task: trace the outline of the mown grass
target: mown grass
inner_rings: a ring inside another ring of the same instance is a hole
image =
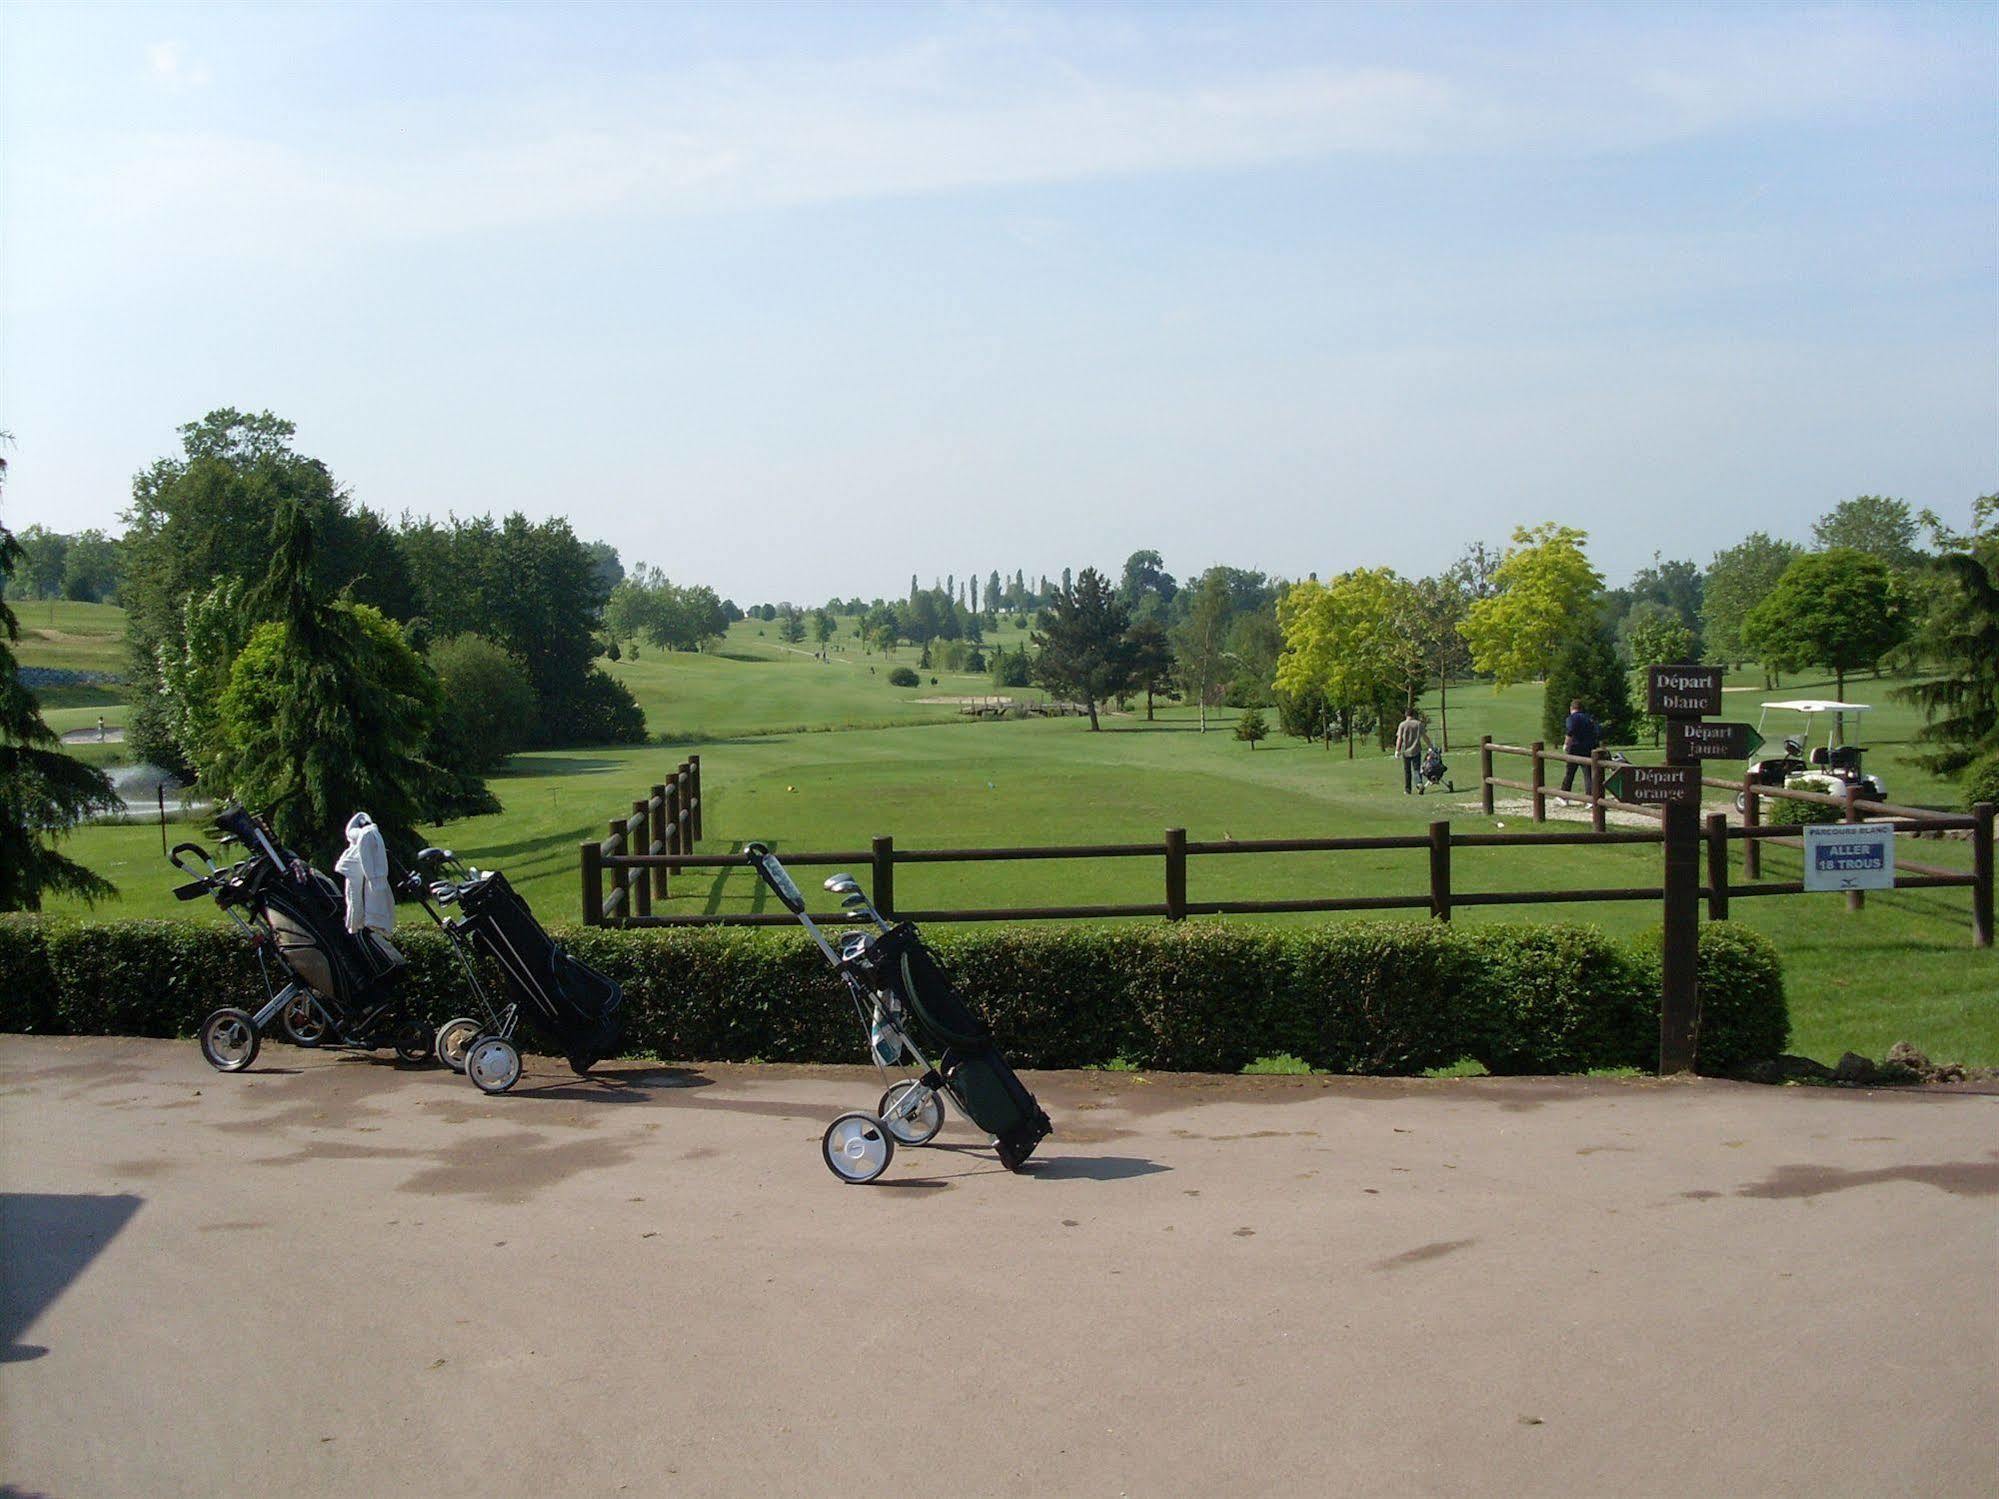
[[[1232,713],[1212,713],[1206,735],[1186,706],[1162,707],[1157,722],[1115,715],[1094,735],[1078,720],[974,721],[925,697],[990,693],[986,678],[926,671],[918,689],[889,688],[888,666],[915,662],[858,655],[845,635],[828,664],[777,643],[774,625],[741,622],[716,654],[644,653],[612,667],[637,693],[664,745],[522,754],[492,783],[505,811],[442,828],[439,837],[479,863],[505,868],[548,920],[574,920],[579,909],[577,850],[690,751],[704,757],[706,850],[727,851],[755,838],[783,850],[862,850],[879,833],[905,848],[1158,840],[1166,827],[1185,827],[1195,840],[1420,832],[1433,817],[1463,829],[1530,827],[1523,814],[1483,819],[1474,788],[1479,733],[1521,744],[1539,734],[1540,689],[1453,688],[1450,763],[1460,794],[1405,798],[1396,762],[1368,745],[1323,748],[1279,737],[1254,750],[1231,738]],[[1874,894],[1856,915],[1830,894],[1736,902],[1732,915],[1776,941],[1789,974],[1796,1049],[1828,1059],[1849,1048],[1877,1055],[1902,1038],[1942,1057],[1999,1065],[1999,956],[1969,950],[1969,899],[1954,890]],[[1162,900],[1160,859],[901,867],[896,897],[905,909]],[[1326,855],[1201,857],[1189,869],[1192,898],[1419,893],[1428,887],[1424,853],[1393,851]],[[1458,850],[1453,867],[1457,888],[1495,890],[1657,884],[1660,858],[1656,848]],[[122,897],[101,913],[212,918],[210,912],[173,903],[157,826],[86,828],[71,841],[71,852],[120,885]],[[1871,760],[1898,799],[1945,806],[1955,792],[1911,762],[1915,714],[1888,696],[1895,682],[1856,678],[1847,694],[1880,707],[1864,724]],[[1657,924],[1657,906],[1640,903],[1463,909],[1460,921],[1578,920],[1639,940]],[[676,875],[668,911],[768,910],[760,888],[742,872]],[[1798,682],[1766,694],[1755,672],[1731,680],[1730,714],[1754,722],[1762,698],[1830,695],[1830,684]],[[1925,841],[1906,856],[1954,868],[1969,867],[1965,843]],[[1796,856],[1773,848],[1764,859],[1768,878],[1795,878]]]

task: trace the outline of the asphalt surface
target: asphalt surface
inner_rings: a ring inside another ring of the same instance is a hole
[[[275,1046],[245,1075],[211,1073],[191,1043],[0,1037],[0,1486],[24,1495],[767,1494],[1992,1494],[1999,1470],[1999,1096],[1954,1092],[1780,1090],[1707,1082],[1540,1080],[1449,1082],[1051,1074],[1029,1076],[1059,1129],[1024,1176],[1008,1175],[955,1118],[932,1150],[900,1152],[880,1186],[841,1186],[820,1162],[819,1132],[838,1111],[872,1105],[878,1085],[864,1070],[612,1064],[594,1081],[535,1060],[516,1095],[488,1100],[453,1075]]]

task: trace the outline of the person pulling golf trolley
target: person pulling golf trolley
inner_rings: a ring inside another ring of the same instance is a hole
[[[806,930],[845,983],[868,1041],[872,1060],[888,1085],[874,1112],[852,1111],[833,1120],[822,1137],[822,1154],[829,1169],[845,1183],[864,1184],[877,1180],[892,1162],[896,1145],[926,1146],[943,1127],[945,1098],[991,1138],[997,1156],[1009,1171],[1019,1171],[1053,1126],[997,1048],[991,1033],[958,992],[947,971],[911,923],[887,923],[848,873],[829,876],[823,887],[840,898],[843,910],[876,928],[842,932],[831,942],[805,910],[805,900],[777,857],[766,845],[748,844],[746,860]],[[921,1071],[890,1081],[891,1068],[909,1072],[906,1061]]]

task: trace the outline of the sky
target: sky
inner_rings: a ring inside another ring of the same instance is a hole
[[[384,513],[566,515],[580,534],[743,602],[902,593],[910,578],[1120,565],[1145,546],[1183,577],[1217,561],[1293,576],[1384,564],[1417,575],[1544,519],[1580,526],[1613,583],[1659,554],[1703,560],[1755,528],[1798,538],[1841,498],[1885,492],[1964,524],[1972,497],[1999,484],[1999,10],[1993,5],[1319,5],[97,6],[0,0],[0,428],[13,433],[5,523],[116,529],[134,473],[177,448],[176,427],[222,405],[280,413],[362,504]]]

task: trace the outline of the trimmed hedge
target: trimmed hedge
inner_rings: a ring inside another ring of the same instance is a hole
[[[1653,1064],[1657,1050],[1658,939],[1626,947],[1593,928],[1557,925],[1468,928],[1429,923],[1376,922],[1284,929],[1196,921],[1176,926],[988,929],[938,934],[933,941],[1022,1067],[1098,1066],[1119,1058],[1148,1069],[1235,1072],[1259,1057],[1287,1054],[1333,1072],[1394,1075],[1474,1058],[1496,1074],[1546,1073]],[[865,1048],[843,988],[816,950],[795,934],[736,929],[630,931],[567,929],[558,933],[575,954],[625,986],[631,1052],[690,1060],[861,1061]],[[253,952],[226,926],[164,921],[96,922],[0,916],[0,1031],[187,1036],[216,1005],[250,1002],[263,993]],[[1780,962],[1768,940],[1745,928],[1709,923],[1701,937],[1702,1071],[1733,1072],[1782,1052],[1789,1030]],[[434,1024],[467,1008],[458,960],[439,933],[412,927],[396,935],[411,964],[406,988]]]

